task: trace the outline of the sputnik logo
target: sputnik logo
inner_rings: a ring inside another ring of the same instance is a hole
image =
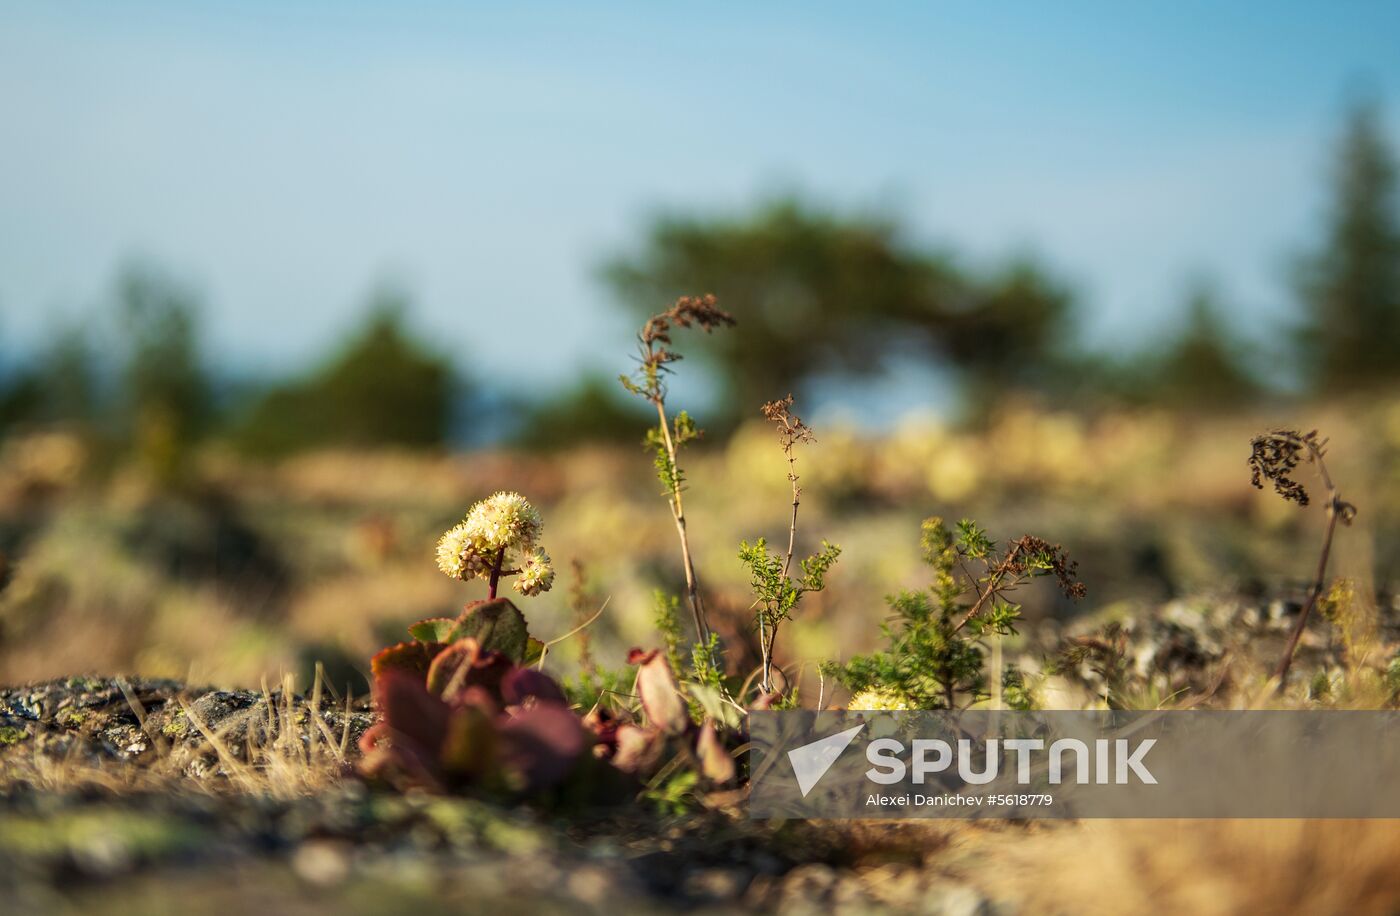
[[[789,751],[788,756],[797,780],[801,794],[805,798],[864,727],[865,723],[817,740]]]

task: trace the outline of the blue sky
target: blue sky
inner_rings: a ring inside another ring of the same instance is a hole
[[[1288,313],[1287,262],[1316,232],[1330,144],[1349,98],[1362,88],[1382,97],[1391,134],[1400,137],[1400,5],[1376,3],[752,4],[662,5],[337,3],[0,3],[0,349],[11,353],[38,338],[58,315],[90,314],[124,258],[144,255],[194,282],[208,298],[207,339],[217,358],[246,369],[286,369],[320,352],[343,331],[375,283],[392,279],[416,294],[415,323],[470,368],[537,391],[587,364],[613,368],[629,349],[629,336],[591,272],[600,257],[633,240],[653,207],[725,209],[793,188],[837,204],[886,207],[902,215],[917,235],[982,261],[1029,249],[1048,259],[1082,291],[1094,341],[1142,340],[1168,323],[1191,276],[1210,272],[1254,327]]]

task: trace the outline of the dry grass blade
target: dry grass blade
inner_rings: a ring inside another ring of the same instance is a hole
[[[152,742],[159,756],[164,757],[168,752],[168,747],[159,733],[154,731],[149,727],[145,708],[141,701],[124,678],[117,678],[115,681],[129,707],[135,715],[142,730]]]
[[[543,666],[549,650],[553,646],[562,642],[584,630],[599,618],[606,608],[611,600],[610,595],[592,616],[568,632],[543,644],[537,667],[538,670],[543,670]]]
[[[186,719],[192,724],[214,751],[227,773],[246,788],[250,788],[255,785],[256,781],[250,769],[234,755],[219,735],[215,733],[184,699],[180,698],[177,702]]]

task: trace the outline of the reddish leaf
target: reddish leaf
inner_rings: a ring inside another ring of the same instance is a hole
[[[414,781],[435,788],[440,785],[441,753],[450,713],[449,707],[427,691],[420,679],[413,675],[390,669],[376,678],[374,694],[381,721],[372,744],[376,753],[387,750],[390,760]],[[376,767],[383,769],[383,758],[376,761]]]
[[[634,725],[624,724],[617,726],[615,733],[616,750],[612,757],[612,764],[621,771],[636,774],[649,772],[659,763],[665,744],[665,737],[656,729],[644,729]]]
[[[643,708],[651,724],[667,734],[676,735],[683,733],[690,724],[689,714],[666,658],[657,652],[643,654],[636,681],[636,693],[640,696]],[[633,650],[634,655],[639,651]]]
[[[587,736],[577,716],[565,706],[551,703],[538,703],[507,719],[499,728],[501,759],[507,779],[517,790],[530,792],[553,787],[566,779],[574,769],[589,744]]]
[[[484,687],[469,684],[464,690],[452,695],[449,699],[449,704],[455,708],[471,707],[479,710],[489,717],[493,719],[503,711],[498,697]]]
[[[494,705],[502,705],[501,690],[501,681],[515,666],[500,652],[484,651],[474,662],[468,674],[464,685],[465,691],[469,692],[475,689],[483,691],[489,695]],[[461,690],[456,693],[446,693],[444,699],[455,706],[469,701]]]
[[[535,669],[517,667],[506,674],[501,683],[501,694],[506,704],[519,704],[529,697],[544,702],[567,704],[565,694],[553,678]]]
[[[441,754],[443,771],[455,782],[465,782],[480,778],[489,773],[496,765],[498,740],[491,710],[473,705],[467,705],[454,709],[448,723]]]
[[[426,685],[429,692],[441,697],[451,688],[452,692],[458,692],[466,686],[470,670],[481,654],[479,645],[473,639],[461,639],[448,646],[435,656],[426,674]]]
[[[752,710],[765,710],[770,709],[773,703],[781,696],[774,691],[773,693],[760,693],[748,707]]]
[[[701,728],[696,745],[696,753],[700,760],[702,774],[708,779],[717,784],[725,784],[734,779],[736,773],[735,760],[720,740],[712,721],[707,720]]]
[[[433,659],[445,646],[439,643],[426,643],[418,641],[398,643],[384,649],[371,658],[371,670],[374,677],[390,671],[396,671],[425,677]]]
[[[584,726],[594,737],[594,755],[606,758],[610,757],[615,753],[618,743],[617,733],[620,724],[615,716],[599,706],[589,712],[581,721]]]

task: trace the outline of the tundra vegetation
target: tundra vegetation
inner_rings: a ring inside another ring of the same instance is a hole
[[[634,367],[621,382],[655,416],[643,440],[656,480],[633,501],[616,481],[644,477],[635,452],[569,460],[567,471],[513,455],[472,467],[356,453],[291,460],[273,476],[218,457],[199,472],[268,498],[233,510],[202,494],[190,471],[164,461],[113,498],[146,501],[136,523],[113,524],[98,508],[60,504],[50,531],[30,544],[0,596],[6,661],[60,664],[83,641],[139,660],[132,666],[180,675],[169,659],[205,638],[222,664],[251,642],[265,659],[297,638],[312,661],[302,695],[290,675],[259,691],[197,690],[172,680],[67,678],[0,696],[0,755],[7,787],[159,794],[194,781],[202,793],[344,806],[371,824],[386,810],[418,811],[429,797],[434,831],[480,816],[541,818],[628,844],[655,833],[655,851],[709,881],[739,873],[740,890],[719,900],[774,904],[810,890],[803,869],[901,859],[927,884],[951,838],[991,853],[981,827],[943,825],[879,834],[851,827],[745,824],[747,713],[763,708],[934,709],[1278,707],[1393,708],[1400,702],[1400,663],[1383,590],[1339,567],[1358,508],[1340,495],[1358,469],[1316,432],[1266,431],[1229,463],[1193,459],[1169,430],[1141,418],[1089,428],[1030,408],[1004,411],[974,434],[927,427],[870,444],[807,422],[792,394],[750,406],[753,420],[716,449],[669,388],[687,341],[745,332],[712,296],[683,298],[642,325]],[[1082,509],[1146,494],[1156,511],[1204,516],[1171,556],[1203,562],[1220,588],[1204,597],[1076,611],[1113,563],[1151,564],[1148,551],[1120,557]],[[34,506],[65,488],[83,449],[57,434],[8,448],[5,499]],[[286,623],[236,615],[218,601],[228,569],[199,551],[241,543],[241,578],[292,609]],[[1046,839],[996,850],[1028,862],[1015,899],[1034,900],[1063,850]],[[149,622],[133,609],[164,586],[152,568],[201,569],[204,585],[171,592]],[[1075,512],[1020,518],[1013,506],[1028,493],[1072,495]],[[1252,585],[1228,577],[1238,568],[1306,568],[1306,577]],[[955,886],[989,897],[1005,893],[988,870],[960,866]],[[20,827],[0,829],[0,846],[18,849],[43,817],[16,801]],[[1210,533],[1227,528],[1278,552],[1264,559]],[[647,885],[689,907],[707,899],[698,886]],[[311,575],[324,577],[316,601],[278,597]],[[734,838],[735,865],[699,839],[717,829]],[[1377,517],[1400,506],[1400,493],[1375,483]],[[1368,440],[1383,462],[1400,453],[1400,434]],[[1299,833],[1290,849],[1314,856],[1327,840]],[[1227,515],[1208,515],[1214,494],[1238,492]],[[183,630],[175,603],[203,614],[198,631]],[[141,489],[159,477],[182,493],[174,500]],[[1230,847],[1238,835],[1207,827],[1204,841]],[[469,844],[504,828],[472,820]],[[1249,498],[1248,484],[1273,488],[1283,501]],[[346,527],[345,505],[374,506]],[[302,845],[332,826],[312,818]],[[1152,844],[1154,835],[1125,831],[1123,843]],[[403,634],[371,655],[369,646],[395,630]]]
[[[775,431],[789,494],[785,548],[772,550],[766,537],[740,541],[737,556],[752,590],[748,628],[729,646],[710,621],[697,558],[704,533],[693,530],[685,506],[690,483],[680,458],[703,433],[689,412],[671,404],[668,382],[681,358],[676,332],[691,329],[706,333],[732,329],[736,322],[711,296],[685,297],[643,323],[634,372],[619,377],[624,388],[651,405],[657,420],[644,436],[679,545],[678,591],[654,591],[652,642],[629,649],[625,669],[602,670],[584,640],[606,608],[585,590],[582,562],[574,563],[574,628],[547,643],[531,633],[526,613],[498,592],[508,578],[524,601],[548,592],[555,581],[540,512],[519,492],[499,492],[474,504],[437,542],[437,567],[453,580],[486,582],[486,598],[468,603],[460,616],[423,619],[407,628],[412,639],[381,650],[371,662],[377,723],[360,739],[362,777],[389,786],[464,793],[572,808],[649,800],[664,812],[731,804],[744,785],[747,710],[801,706],[800,671],[778,662],[778,632],[792,624],[806,597],[823,593],[842,550],[825,540],[805,558],[799,549],[802,494],[799,453],[816,442],[814,431],[797,413],[792,395],[762,404],[760,413]],[[858,710],[1037,708],[1052,677],[1094,683],[1090,704],[1172,706],[1180,693],[1165,693],[1136,667],[1122,622],[1110,621],[1100,632],[1063,639],[1030,664],[1007,660],[1005,640],[1019,636],[1022,591],[1044,579],[1068,602],[1082,600],[1088,591],[1065,547],[1034,534],[997,539],[975,521],[923,521],[918,545],[931,582],[889,594],[882,649],[816,661],[818,693],[808,704],[822,708],[843,689],[847,707]],[[1357,510],[1342,499],[1324,463],[1327,442],[1316,434],[1280,430],[1255,437],[1248,463],[1254,487],[1269,482],[1284,499],[1306,507],[1309,491],[1292,476],[1303,463],[1313,467],[1327,490],[1326,532],[1316,573],[1271,671],[1274,692],[1286,692],[1291,665],[1313,610],[1326,600],[1335,619],[1355,596],[1349,585],[1328,589],[1328,560],[1338,523],[1350,524]],[[560,680],[543,671],[547,653],[568,639],[579,639],[578,672]],[[1314,700],[1329,693],[1329,685],[1312,684],[1305,695]],[[1215,672],[1223,680],[1230,668],[1226,658]]]
[[[991,264],[921,241],[895,218],[784,196],[740,210],[658,214],[637,245],[606,263],[603,277],[640,330],[622,389],[602,367],[538,401],[415,331],[402,290],[374,290],[357,327],[285,377],[244,377],[212,362],[200,289],[145,262],[122,268],[99,303],[26,352],[0,347],[0,869],[7,912],[295,912],[720,910],[1002,912],[1394,912],[1400,896],[1400,832],[1387,821],[896,825],[753,823],[743,819],[746,714],[765,708],[1393,709],[1400,707],[1400,621],[1394,571],[1400,563],[1400,233],[1394,157],[1378,106],[1359,105],[1341,132],[1323,220],[1292,276],[1300,325],[1237,327],[1229,290],[1207,278],[1187,286],[1182,317],[1143,343],[1083,344],[1075,291],[1051,265],[1023,257]],[[961,395],[949,420],[910,416],[878,435],[810,409],[828,385],[881,385],[930,366]],[[512,362],[534,372],[533,343],[516,328]]]

